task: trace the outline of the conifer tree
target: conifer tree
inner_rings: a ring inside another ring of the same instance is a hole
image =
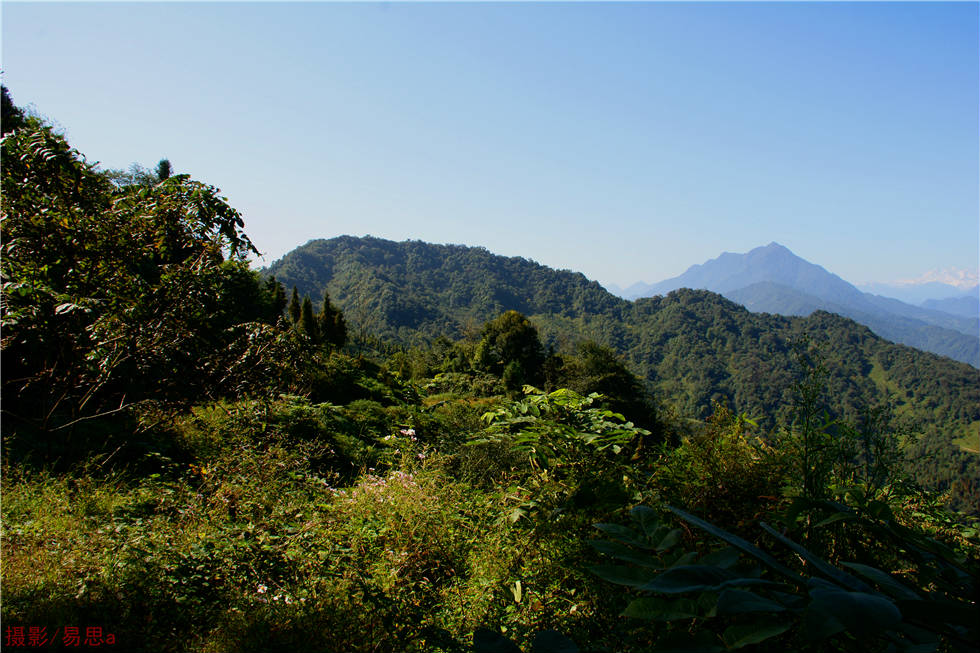
[[[292,290],[292,294],[288,309],[290,319],[293,325],[298,325],[301,317],[301,304],[299,298],[297,287],[295,285]]]
[[[265,290],[269,297],[270,307],[270,318],[273,323],[281,318],[287,306],[287,302],[282,284],[276,280],[274,276],[270,276],[266,282],[266,286]]]
[[[331,343],[338,347],[341,347],[346,343],[348,335],[346,321],[341,311],[337,310],[334,315],[332,338]]]
[[[333,306],[330,300],[328,292],[325,291],[321,312],[318,314],[317,319],[319,330],[319,334],[323,342],[331,344],[340,348],[346,342],[347,334],[346,323],[340,310]]]
[[[329,295],[328,291],[324,291],[324,296],[321,310],[317,317],[321,335],[323,335],[325,341],[332,342],[331,338],[334,322],[334,317],[337,312],[335,308],[330,301]]]
[[[313,312],[312,303],[308,295],[303,298],[300,318],[298,324],[298,330],[309,338],[314,342],[319,342],[319,329]]]

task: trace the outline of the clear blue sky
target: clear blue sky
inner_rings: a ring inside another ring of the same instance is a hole
[[[247,231],[270,261],[310,239],[348,234],[478,245],[622,285],[664,279],[726,251],[742,252],[774,240],[855,283],[915,277],[932,267],[977,267],[979,246],[978,3],[701,3],[553,4],[509,3],[361,4],[313,3],[52,4],[4,2],[2,6],[2,76],[14,99],[61,124],[73,146],[105,167],[151,166],[167,156],[178,170],[219,187],[245,218]]]

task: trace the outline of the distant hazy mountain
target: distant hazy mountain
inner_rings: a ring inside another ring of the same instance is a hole
[[[728,299],[744,306],[753,312],[762,313],[771,313],[792,316],[806,316],[818,310],[841,314],[847,309],[843,306],[800,291],[785,285],[767,281],[762,281],[743,288],[722,293]]]
[[[601,284],[610,293],[616,296],[621,297],[625,297],[625,290],[616,284],[612,283]]]
[[[923,306],[927,308],[935,308],[931,306],[924,306],[924,302],[969,296],[976,296],[980,301],[980,281],[977,270],[949,268],[941,270],[932,270],[917,278],[886,282],[878,282],[856,285],[862,291],[893,298],[909,303]],[[968,316],[978,316],[975,311]]]
[[[967,290],[980,284],[980,274],[976,269],[956,268],[944,268],[931,270],[917,278],[897,281],[896,283],[902,285],[919,285],[931,283],[940,283],[953,286],[962,290]]]
[[[634,299],[644,296],[664,295],[679,288],[706,289],[714,292],[723,293],[743,288],[761,282],[772,282],[798,289],[815,296],[832,301],[856,300],[862,294],[855,287],[824,269],[797,256],[784,246],[774,242],[764,247],[756,248],[745,254],[726,252],[706,263],[693,265],[681,275],[655,284],[635,284],[627,289],[627,299]]]
[[[871,283],[855,285],[858,289],[864,292],[894,298],[907,303],[919,305],[931,300],[939,300],[964,296],[977,293],[977,286],[963,288],[953,285],[936,281],[919,284]]]
[[[703,264],[691,266],[683,275],[655,284],[636,284],[627,290],[627,297],[636,298],[639,291],[645,296],[664,295],[680,288],[705,289],[722,294],[754,311],[787,315],[808,315],[818,309],[843,315],[867,326],[882,337],[980,367],[980,318],[915,306],[892,298],[865,293],[822,267],[806,261],[776,242],[743,254],[726,253]]]
[[[975,291],[974,294],[957,297],[952,297],[944,299],[931,299],[924,302],[921,307],[932,310],[939,311],[958,316],[972,318],[980,316],[980,299]]]

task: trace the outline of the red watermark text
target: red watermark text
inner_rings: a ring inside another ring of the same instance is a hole
[[[93,648],[116,645],[116,637],[113,633],[107,632],[100,626],[70,626],[58,627],[51,630],[45,626],[5,626],[4,631],[4,646],[11,648],[19,647],[26,648],[57,647],[73,648],[78,647]]]

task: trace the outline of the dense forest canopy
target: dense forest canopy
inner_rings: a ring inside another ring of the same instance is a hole
[[[169,160],[125,172],[99,170],[42,120],[19,111],[3,88],[2,247],[2,613],[8,645],[58,646],[54,633],[83,628],[87,646],[114,645],[132,651],[512,651],[838,650],[969,651],[977,638],[977,455],[959,448],[980,426],[977,369],[884,341],[851,321],[826,312],[803,319],[755,315],[711,292],[681,291],[629,304],[581,276],[473,248],[345,237],[308,243],[260,274],[245,264],[253,247],[241,216],[214,187],[177,172]]]
[[[617,350],[656,395],[683,415],[703,419],[720,400],[772,427],[791,418],[791,387],[797,374],[793,344],[805,336],[824,353],[831,411],[854,419],[869,405],[890,405],[908,432],[920,435],[920,446],[933,452],[942,451],[939,463],[932,457],[917,457],[916,471],[922,481],[946,488],[967,468],[967,477],[980,475],[977,457],[961,450],[956,441],[980,439],[980,372],[971,366],[886,341],[850,319],[821,311],[801,319],[753,313],[715,293],[680,289],[665,296],[626,302],[577,273],[553,270],[524,259],[495,256],[481,248],[348,237],[310,241],[269,266],[265,272],[312,295],[328,290],[357,329],[407,345],[424,343],[440,336],[459,338],[508,309],[527,314],[540,331],[546,345],[566,349],[584,341],[594,341]]]

